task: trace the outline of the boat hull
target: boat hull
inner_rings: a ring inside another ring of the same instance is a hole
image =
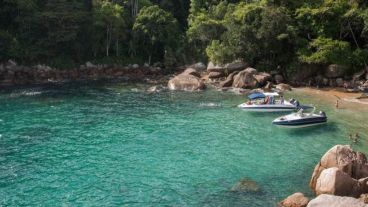
[[[275,125],[283,127],[294,128],[298,128],[305,127],[314,126],[326,123],[327,121],[327,117],[323,116],[313,115],[314,116],[301,117],[297,117],[297,115],[293,114],[288,116],[278,118],[273,121],[272,123]]]
[[[297,109],[295,106],[291,105],[290,106],[286,105],[252,105],[242,104],[238,106],[238,107],[246,111],[257,112],[286,112],[293,111]]]

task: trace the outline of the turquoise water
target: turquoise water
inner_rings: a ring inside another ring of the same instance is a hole
[[[311,195],[307,185],[314,166],[324,152],[336,143],[348,144],[347,134],[354,129],[364,129],[362,122],[363,114],[353,114],[347,109],[339,112],[322,101],[303,94],[288,94],[289,97],[294,95],[306,102],[314,102],[329,115],[330,120],[327,125],[304,130],[290,130],[277,128],[269,124],[278,114],[249,114],[233,106],[243,101],[244,97],[223,92],[209,91],[193,93],[179,92],[166,92],[151,94],[144,92],[145,85],[112,84],[74,84],[3,90],[0,97],[0,206],[238,206],[257,207],[274,206],[280,200],[294,192],[299,191]],[[262,190],[256,193],[235,193],[228,190],[241,178],[248,178],[257,182]],[[366,150],[365,138],[356,148]]]

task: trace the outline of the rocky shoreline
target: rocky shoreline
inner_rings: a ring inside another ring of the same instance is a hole
[[[0,86],[10,86],[21,85],[38,84],[55,83],[75,81],[113,80],[118,79],[126,81],[147,81],[151,80],[154,82],[165,78],[165,71],[159,66],[147,66],[149,65],[140,66],[136,64],[127,66],[115,65],[95,65],[89,62],[77,68],[69,69],[64,69],[64,70],[52,68],[46,65],[37,65],[29,67],[29,66],[18,65],[15,61],[9,60],[9,61],[0,65]]]
[[[347,145],[336,145],[326,152],[321,159],[316,165],[310,180],[310,187],[317,197],[311,200],[299,192],[288,197],[279,203],[279,207],[360,207],[368,207],[368,164],[366,155],[360,152],[356,152],[352,150],[351,146]]]
[[[88,62],[76,68],[63,70],[52,68],[46,65],[24,66],[18,64],[10,59],[8,62],[0,64],[0,86],[9,86],[35,84],[56,83],[74,81],[113,80],[148,82],[156,85],[159,90],[165,89],[191,91],[203,90],[208,87],[214,87],[222,91],[232,91],[240,94],[247,93],[254,89],[266,91],[273,90],[291,90],[291,86],[295,87],[304,86],[327,87],[336,87],[341,88],[348,92],[368,92],[368,68],[349,76],[347,74],[347,68],[339,65],[330,65],[325,67],[312,65],[304,66],[297,72],[287,79],[280,68],[270,72],[263,72],[253,68],[241,61],[237,61],[226,64],[215,64],[211,62],[207,65],[200,63],[179,67],[169,71],[162,68],[160,64],[150,66],[146,64],[142,66],[135,64],[125,66],[117,65],[98,65]],[[177,74],[172,75],[178,71],[182,71]],[[153,93],[155,88],[151,88]]]
[[[247,64],[240,61],[222,65],[216,65],[210,62],[207,67],[200,63],[188,67],[181,73],[175,76],[169,81],[168,86],[169,90],[179,90],[190,91],[203,90],[208,86],[212,86],[220,90],[225,91],[230,90],[241,94],[250,92],[255,89],[261,91],[279,90],[280,91],[291,90],[291,86],[305,86],[328,87],[339,87],[348,92],[368,92],[368,69],[365,69],[351,76],[347,76],[347,68],[337,65],[329,65],[321,72],[311,71],[314,67],[310,66],[311,69],[294,74],[289,80],[281,73],[283,72],[279,70],[268,72],[263,72],[251,67]],[[196,67],[196,65],[202,65],[202,67]]]

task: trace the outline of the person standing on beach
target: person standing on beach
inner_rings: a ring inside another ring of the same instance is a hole
[[[339,100],[336,100],[336,102],[335,107],[338,108],[339,108]]]

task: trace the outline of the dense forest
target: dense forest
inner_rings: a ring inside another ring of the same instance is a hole
[[[368,4],[366,0],[230,0],[226,1],[214,0],[0,0],[0,61],[12,59],[24,64],[46,63],[56,67],[71,67],[85,62],[129,64],[129,63],[152,64],[159,62],[171,66],[202,61],[220,63],[242,60],[264,70],[271,70],[277,67],[293,68],[293,66],[304,63],[325,64],[333,63],[349,66],[354,71],[362,69],[368,60]]]

